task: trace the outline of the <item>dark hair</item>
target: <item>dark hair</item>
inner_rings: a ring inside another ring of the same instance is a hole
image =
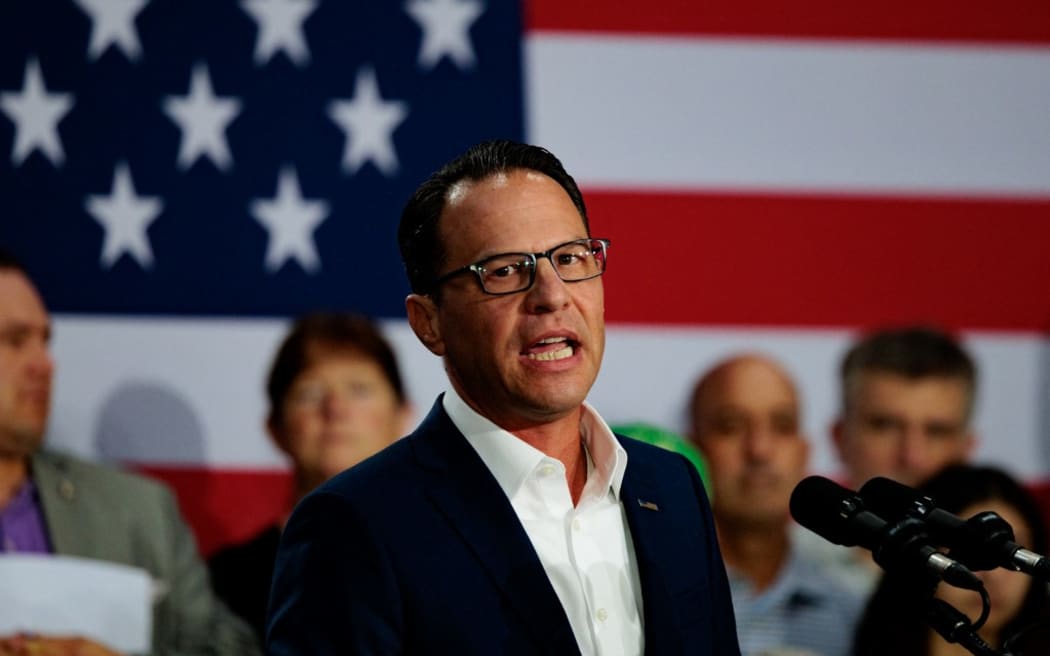
[[[870,600],[855,635],[854,656],[924,656],[927,652],[929,628],[925,621],[926,607],[933,593],[932,587],[923,593],[911,576],[889,573],[884,576]],[[957,514],[968,507],[991,501],[1000,501],[1016,510],[1032,530],[1032,543],[1024,546],[1037,553],[1045,553],[1047,546],[1047,529],[1037,502],[1015,479],[999,469],[960,464],[946,467],[920,487],[921,491],[935,500],[938,508]],[[1045,617],[1050,605],[1050,589],[1035,578],[1017,614],[1003,626],[1001,637],[1005,640],[1024,628]]]
[[[25,274],[26,270],[19,260],[12,254],[0,247],[0,270],[11,270]]]
[[[589,236],[589,228],[585,204],[576,183],[556,157],[544,148],[505,140],[494,140],[477,144],[436,171],[417,188],[406,204],[402,212],[398,232],[400,252],[412,291],[418,294],[432,293],[432,285],[445,261],[446,249],[440,238],[438,224],[452,186],[464,180],[478,181],[493,175],[522,169],[535,171],[550,177],[564,189],[579,212]]]
[[[394,352],[373,322],[366,317],[348,313],[318,312],[305,315],[296,320],[277,352],[269,373],[266,388],[269,404],[269,422],[278,425],[283,421],[283,403],[296,377],[311,365],[311,349],[316,346],[358,354],[375,362],[380,368],[394,392],[399,404],[405,404],[406,397]]]
[[[851,395],[863,374],[875,372],[893,374],[914,380],[933,377],[959,379],[967,386],[968,412],[972,411],[976,390],[976,366],[972,358],[953,337],[935,328],[915,326],[881,330],[868,334],[851,348],[842,363],[841,372],[843,411],[848,413]]]

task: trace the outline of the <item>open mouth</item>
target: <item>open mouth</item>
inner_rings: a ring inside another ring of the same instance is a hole
[[[530,360],[541,361],[555,361],[565,359],[571,357],[576,351],[578,343],[564,336],[557,337],[549,337],[536,342],[526,349],[525,354]]]

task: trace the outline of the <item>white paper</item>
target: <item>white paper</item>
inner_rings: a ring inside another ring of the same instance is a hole
[[[143,569],[104,561],[53,555],[0,554],[0,636],[24,632],[60,636],[79,636],[93,640],[125,654],[145,654],[151,650],[152,614],[152,583],[150,575]]]

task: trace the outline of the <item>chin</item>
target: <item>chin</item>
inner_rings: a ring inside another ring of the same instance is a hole
[[[578,409],[586,397],[586,392],[581,390],[576,386],[567,387],[548,390],[541,394],[531,395],[530,404],[551,414],[559,414]]]

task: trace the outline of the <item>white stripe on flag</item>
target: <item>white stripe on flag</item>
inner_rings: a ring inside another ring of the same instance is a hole
[[[527,139],[557,152],[582,186],[639,189],[727,189],[808,190],[1050,197],[1050,47],[954,46],[864,42],[603,36],[544,33],[530,35],[525,42]]]

